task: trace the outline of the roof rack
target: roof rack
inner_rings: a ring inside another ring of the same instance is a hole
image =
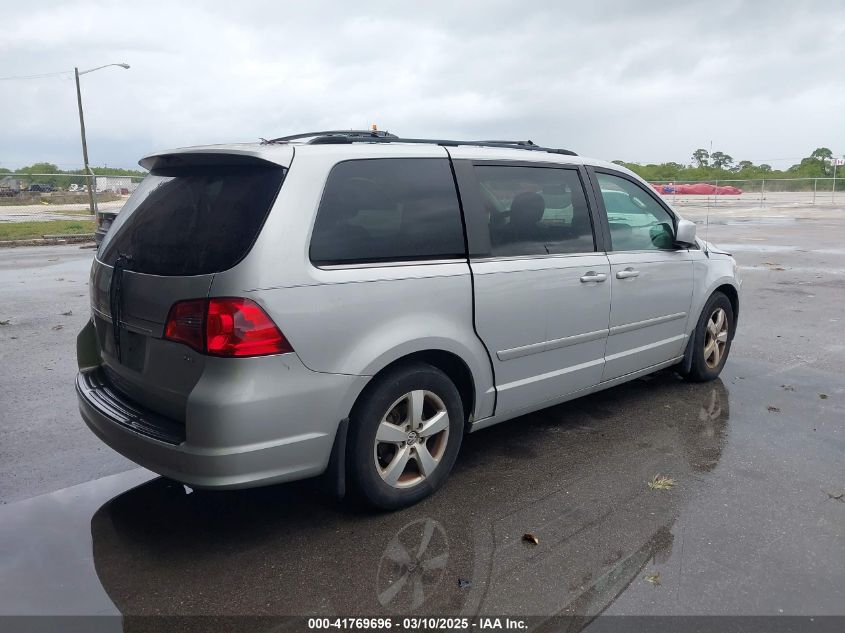
[[[365,130],[334,130],[328,131],[304,133],[282,137],[266,141],[268,143],[286,143],[290,141],[309,138],[308,144],[349,144],[358,142],[381,143],[403,143],[434,144],[444,146],[474,146],[518,149],[547,152],[557,154],[577,156],[575,152],[567,149],[549,148],[538,145],[530,140],[519,141],[497,140],[464,141],[460,140],[409,138],[403,138],[385,131]]]
[[[359,138],[363,140],[375,138],[398,138],[397,136],[385,131],[373,130],[331,130],[327,131],[309,132],[271,139],[266,143],[282,143],[307,138],[314,138],[308,143],[319,144],[321,139],[330,138],[343,138],[348,139],[355,138]],[[322,142],[327,142],[323,139]]]

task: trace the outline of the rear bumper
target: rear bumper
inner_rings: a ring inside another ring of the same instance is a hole
[[[249,382],[249,374],[267,370],[274,357],[245,359],[248,370],[240,373],[239,380],[228,385],[216,384],[213,371],[205,386],[202,379],[190,398],[187,424],[160,416],[131,401],[110,386],[100,368],[78,374],[76,384],[80,412],[88,427],[105,443],[120,454],[157,473],[199,488],[243,488],[307,478],[324,472],[328,464],[337,428],[366,382],[367,377],[314,373],[288,358],[285,364],[296,368],[283,377],[275,373],[275,389],[263,396],[257,395],[255,381]]]

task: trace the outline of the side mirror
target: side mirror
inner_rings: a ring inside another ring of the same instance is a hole
[[[682,219],[678,221],[675,243],[680,246],[694,246],[696,243],[696,224],[688,220]]]

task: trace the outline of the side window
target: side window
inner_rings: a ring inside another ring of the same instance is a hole
[[[330,173],[317,214],[310,247],[310,258],[316,264],[331,264],[406,261],[465,257],[464,234],[453,176],[447,159],[367,159],[341,162]]]
[[[476,165],[475,172],[486,211],[492,256],[511,256],[579,253],[595,251],[593,231],[585,195],[577,170],[539,167]]]
[[[612,250],[617,251],[648,250],[669,249],[673,247],[674,237],[674,229],[673,220],[669,213],[661,206],[640,186],[624,178],[603,173],[596,173],[609,222]]]

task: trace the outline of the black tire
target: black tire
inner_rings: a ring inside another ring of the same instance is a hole
[[[680,372],[683,378],[691,382],[704,382],[711,381],[717,378],[722,370],[729,354],[734,332],[734,316],[732,306],[727,296],[720,292],[715,292],[707,301],[697,323],[692,343],[693,347],[691,367],[688,373]],[[727,337],[717,363],[708,362],[705,356],[705,346],[709,342],[708,327],[711,317],[720,309],[724,311],[727,324]]]
[[[423,363],[414,363],[392,369],[369,385],[355,406],[350,416],[349,440],[347,446],[347,472],[352,491],[367,504],[381,509],[392,510],[415,504],[437,490],[448,476],[456,460],[464,430],[464,412],[459,392],[447,375],[433,366]],[[448,432],[406,443],[401,447],[388,444],[376,447],[376,434],[384,417],[392,412],[400,418],[404,407],[411,407],[409,400],[393,407],[404,395],[423,390],[430,393],[424,398],[429,411],[433,400],[437,406],[442,404],[448,416]],[[407,449],[412,456],[416,450],[426,449],[430,443],[440,456],[436,466],[427,476],[423,476],[420,460],[413,456],[408,459],[407,481],[391,485],[383,477],[377,465],[377,458],[389,461],[398,454],[389,452]],[[386,446],[389,454],[384,458],[377,452]],[[424,477],[415,483],[415,477]]]

